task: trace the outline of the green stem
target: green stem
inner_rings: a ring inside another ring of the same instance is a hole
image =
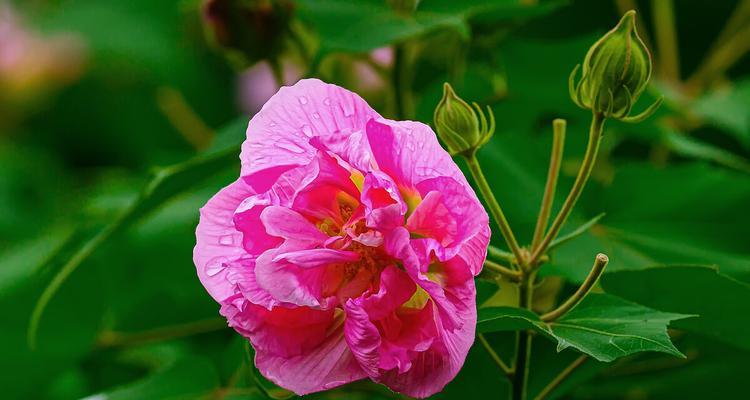
[[[510,268],[503,266],[490,260],[485,260],[484,264],[486,268],[503,276],[514,282],[519,282],[521,278],[521,274],[519,271],[510,269]]]
[[[537,248],[533,251],[528,264],[534,267],[553,239],[557,236],[579,198],[589,178],[594,166],[600,145],[603,126],[606,119],[603,114],[595,112],[592,118],[589,135],[589,139],[584,158],[575,181],[564,203],[544,238]]]
[[[541,206],[532,241],[532,251],[538,247],[542,239],[549,220],[553,203],[563,154],[566,128],[566,121],[562,119],[555,119],[553,122],[553,142],[547,179],[542,200]]]
[[[511,253],[499,248],[492,245],[488,245],[488,256],[498,261],[506,261],[512,263],[516,261],[514,255]]]
[[[571,297],[555,309],[541,316],[541,321],[548,322],[554,321],[561,317],[573,309],[582,301],[595,285],[602,274],[609,260],[606,255],[599,253],[595,259],[594,265],[583,283]]]
[[[507,376],[510,378],[513,376],[513,371],[499,356],[494,350],[489,343],[483,334],[479,333],[477,336],[480,342],[486,350],[490,356],[505,374]]]
[[[283,68],[281,60],[277,58],[272,58],[268,60],[268,61],[275,81],[278,87],[284,86],[285,84]]]
[[[677,38],[674,10],[674,5],[672,0],[658,0],[652,2],[652,11],[654,23],[656,41],[660,65],[659,65],[662,78],[666,79],[672,82],[678,82],[680,79],[680,71]]]
[[[581,355],[555,377],[535,398],[535,400],[544,400],[568,377],[589,358],[587,355]]]
[[[401,120],[408,119],[412,115],[411,98],[411,94],[410,89],[411,83],[409,67],[409,62],[407,58],[407,54],[406,43],[399,43],[394,46],[394,62],[392,72],[392,81],[395,98],[396,118]]]
[[[523,330],[518,332],[518,338],[516,356],[516,361],[514,367],[514,373],[512,385],[512,400],[526,400],[532,340],[532,334],[530,330]],[[519,288],[519,307],[526,309],[531,309],[534,288],[535,272],[531,271],[530,273],[524,273]]]
[[[484,175],[474,152],[466,157],[467,164],[472,175],[479,189],[487,204],[492,215],[496,221],[510,250],[516,258],[516,263],[520,265],[524,265],[524,259],[522,255],[521,249],[505,216],[490,187]]]
[[[227,322],[222,318],[213,318],[209,319],[162,327],[140,332],[124,332],[106,331],[101,334],[97,343],[99,347],[115,347],[135,345],[146,343],[157,342],[227,329]]]

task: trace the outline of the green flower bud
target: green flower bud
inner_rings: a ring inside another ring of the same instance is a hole
[[[635,23],[635,10],[625,13],[616,27],[607,33],[590,48],[584,60],[581,80],[575,85],[574,81],[579,65],[571,73],[569,85],[572,99],[578,106],[602,114],[606,117],[632,122],[643,120],[656,110],[661,101],[660,99],[640,115],[632,117],[628,116],[634,104],[647,86],[652,70],[652,63],[649,51],[637,33]]]
[[[468,154],[475,151],[489,140],[494,132],[495,125],[494,116],[491,110],[488,106],[487,111],[489,115],[489,123],[484,113],[478,104],[474,103],[472,107],[457,95],[449,84],[445,82],[443,96],[436,108],[434,114],[434,122],[438,136],[446,146],[448,151],[451,155],[462,154]]]

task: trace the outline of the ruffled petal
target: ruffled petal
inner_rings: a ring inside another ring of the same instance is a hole
[[[237,180],[214,195],[200,211],[200,221],[196,230],[196,236],[197,242],[193,252],[193,257],[199,279],[211,296],[216,300],[220,302],[236,293],[236,287],[228,281],[227,277],[229,265],[248,256],[242,245],[242,233],[236,229],[233,220],[235,209],[247,198],[254,195],[254,191],[241,180]]]
[[[367,123],[366,132],[370,148],[375,162],[380,170],[386,173],[405,189],[415,190],[419,183],[427,179],[439,177],[448,177],[465,186],[471,190],[466,180],[458,167],[447,152],[439,144],[435,134],[430,127],[422,123],[411,121],[393,121],[381,118],[371,120]]]
[[[270,235],[292,241],[306,243],[310,245],[319,245],[324,243],[329,238],[295,210],[278,206],[272,206],[264,209],[260,216],[266,231]]]
[[[398,186],[386,175],[379,171],[373,171],[365,176],[362,190],[361,201],[365,207],[364,212],[367,226],[371,228],[377,229],[382,232],[390,230],[398,226],[403,226],[404,216],[407,211],[407,206],[400,194]]]
[[[227,317],[231,326],[250,339],[256,351],[255,364],[264,376],[275,383],[300,395],[333,388],[366,377],[365,373],[359,366],[345,342],[340,317],[332,310],[316,310],[304,307],[294,308],[277,307],[270,311],[250,304],[243,309],[236,308],[230,301],[222,306],[222,314]]]
[[[307,165],[314,156],[317,150],[310,144],[310,138],[317,137],[323,145],[352,165],[366,163],[369,159],[368,152],[360,136],[352,138],[353,133],[363,131],[368,120],[380,117],[366,102],[357,95],[343,88],[325,83],[316,79],[304,79],[289,87],[282,87],[250,121],[247,130],[247,140],[243,143],[241,156],[242,166],[241,175],[251,182],[262,184],[272,180],[287,166]]]
[[[283,245],[278,249],[270,250],[259,257],[256,262],[256,277],[258,285],[266,291],[274,298],[282,302],[296,305],[323,308],[327,308],[329,305],[324,296],[328,282],[335,280],[335,276],[331,275],[332,271],[325,267],[311,268],[300,267],[284,260],[273,261],[280,255],[291,251]]]
[[[475,337],[476,314],[474,281],[465,270],[461,279],[449,279],[438,282],[431,280],[428,273],[429,266],[424,265],[432,259],[433,254],[418,254],[411,244],[408,231],[404,228],[397,228],[385,240],[386,249],[402,261],[407,273],[427,294],[435,306],[435,321],[439,337],[428,350],[419,354],[412,362],[412,367],[405,373],[398,373],[391,371],[379,379],[394,390],[399,391],[414,397],[426,397],[438,392],[455,377],[462,366]],[[447,267],[455,274],[460,274],[458,267],[467,267],[462,264],[451,264]],[[428,250],[425,246],[420,250]]]
[[[293,251],[279,254],[273,258],[273,262],[286,262],[306,269],[341,263],[349,263],[359,260],[360,257],[358,253],[349,251],[321,248],[323,249],[314,249]]]

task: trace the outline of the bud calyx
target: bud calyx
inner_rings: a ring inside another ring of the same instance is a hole
[[[583,62],[582,76],[578,84],[574,82],[579,66],[574,69],[570,77],[569,86],[571,97],[578,106],[602,114],[606,117],[618,119],[628,122],[635,122],[644,119],[656,110],[661,101],[660,99],[641,114],[633,117],[628,116],[634,104],[647,86],[652,70],[652,63],[649,51],[637,33],[635,23],[635,11],[628,11],[621,19],[617,26],[602,37],[590,48]]]
[[[489,118],[489,122],[480,106],[475,103],[471,106],[458,96],[449,84],[445,82],[443,96],[435,110],[434,119],[437,134],[446,146],[448,151],[451,155],[462,154],[469,154],[475,151],[489,140],[494,132],[495,126],[494,115],[488,106],[487,111]]]

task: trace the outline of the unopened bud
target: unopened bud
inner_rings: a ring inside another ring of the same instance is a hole
[[[584,60],[581,79],[576,85],[574,82],[579,66],[574,69],[570,77],[569,86],[572,99],[579,106],[601,114],[608,118],[613,118],[631,122],[639,121],[647,117],[656,110],[661,101],[660,99],[641,114],[633,117],[628,116],[633,106],[648,84],[652,70],[652,63],[649,51],[637,33],[635,22],[635,11],[630,10],[623,16],[617,26],[602,37],[590,48]]]
[[[259,60],[272,58],[278,54],[283,47],[283,41],[288,33],[290,23],[294,9],[294,4],[289,0],[204,0],[203,7],[204,25],[210,40],[217,46],[230,51],[230,55],[241,55],[245,64],[251,64]]]
[[[446,146],[448,151],[451,155],[462,154],[467,154],[475,151],[489,140],[494,132],[495,125],[494,116],[488,106],[487,111],[489,115],[489,121],[480,107],[475,103],[471,106],[458,96],[449,84],[445,82],[443,97],[435,109],[434,122],[438,136]]]

